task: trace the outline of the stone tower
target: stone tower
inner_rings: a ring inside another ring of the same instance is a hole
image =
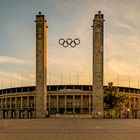
[[[45,16],[41,14],[41,12],[40,11],[38,15],[36,15],[36,118],[41,119],[41,118],[45,118],[47,110],[46,103],[47,91],[46,86],[47,82],[46,82],[47,64],[47,59],[46,54],[47,49],[46,44],[47,44],[46,40],[47,36],[47,28],[46,30],[47,24],[45,18]]]
[[[103,33],[104,25],[103,27],[104,21],[104,16],[99,10],[98,14],[95,15],[93,22],[93,54],[93,117],[96,118],[102,118],[103,116]]]

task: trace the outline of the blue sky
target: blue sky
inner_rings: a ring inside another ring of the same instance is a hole
[[[138,81],[140,74],[140,38],[139,40],[140,32],[140,12],[139,8],[140,4],[139,0],[98,0],[0,0],[0,88],[2,88],[2,80],[3,82],[3,87],[11,87],[11,82],[13,87],[18,86],[35,85],[35,15],[40,11],[45,14],[49,28],[48,29],[48,61],[48,83],[53,84],[77,84],[77,72],[78,74],[78,84],[91,84],[92,78],[92,32],[91,27],[94,16],[100,9],[105,17],[104,58],[104,71],[105,75],[104,80],[104,84],[112,80],[116,86],[119,80],[119,85],[124,86],[129,86],[129,78],[130,80],[130,86],[134,87],[138,87]],[[59,38],[70,38],[80,37],[81,42],[80,45],[75,48],[62,48],[58,43]],[[82,36],[81,35],[85,32],[87,33]]]

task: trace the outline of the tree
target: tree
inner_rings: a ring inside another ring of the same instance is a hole
[[[104,105],[105,109],[116,109],[118,110],[122,108],[124,104],[128,103],[129,99],[129,96],[128,96],[123,93],[119,92],[117,87],[113,86],[113,84],[114,83],[110,82],[107,87],[104,88]]]

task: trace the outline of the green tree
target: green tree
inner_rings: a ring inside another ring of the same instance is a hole
[[[104,88],[104,105],[105,109],[113,109],[118,110],[122,108],[124,104],[128,103],[129,99],[129,96],[128,96],[121,92],[119,92],[117,87],[113,86],[113,84],[114,83],[110,82],[107,87]]]

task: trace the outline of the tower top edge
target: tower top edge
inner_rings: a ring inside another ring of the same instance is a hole
[[[44,16],[45,17],[44,13],[43,15],[42,12],[39,11],[38,14],[35,15],[38,17],[43,17]]]
[[[101,11],[98,11],[97,15],[96,13],[93,21],[104,21],[104,14],[101,13]]]
[[[98,11],[98,13],[94,15],[97,16],[103,16],[104,14],[103,15],[101,11]]]

